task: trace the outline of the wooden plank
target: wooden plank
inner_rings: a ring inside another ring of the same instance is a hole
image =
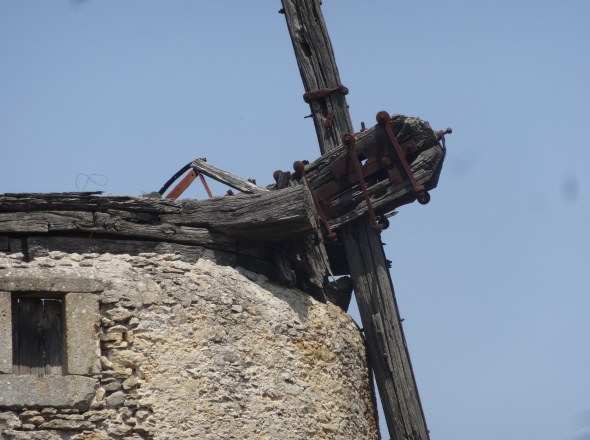
[[[144,197],[116,196],[102,196],[98,193],[71,192],[69,193],[10,193],[0,194],[0,212],[21,212],[44,211],[71,211],[104,212],[109,209],[119,209],[132,212],[175,213],[182,212],[177,200],[172,200]]]
[[[381,398],[389,432],[392,439],[425,440],[429,438],[405,342],[385,257],[379,236],[372,228],[371,222],[366,217],[341,227],[338,233],[346,254],[356,297],[367,339],[370,356]],[[306,92],[323,87],[333,87],[341,83],[318,0],[282,0],[283,8]],[[319,111],[314,110],[314,120],[321,151],[328,163],[340,154],[337,150],[342,134],[353,132],[345,99],[341,94],[332,94],[317,103]],[[387,352],[393,361],[394,373],[390,373],[390,366],[383,358],[384,349],[380,349],[373,323],[373,315],[380,315],[385,339],[381,343],[387,347]],[[327,116],[321,109],[331,108],[335,115],[332,125],[328,130],[323,125],[321,119]],[[378,134],[376,129],[367,136]]]
[[[13,299],[13,307],[14,311],[13,316],[13,370],[15,375],[36,375],[40,376],[44,374],[43,345],[43,333],[42,318],[43,312],[40,298],[20,298],[18,299]]]
[[[208,163],[202,159],[197,159],[190,164],[192,168],[200,173],[246,194],[254,194],[268,191],[266,188],[259,187],[255,184],[224,170],[218,168]]]
[[[25,233],[72,232],[84,232],[132,237],[150,238],[156,240],[168,241],[198,245],[215,245],[223,247],[234,247],[236,240],[224,234],[215,232],[205,228],[200,228],[180,226],[165,222],[159,223],[157,219],[153,220],[154,224],[138,222],[135,218],[129,219],[129,214],[121,211],[113,211],[107,213],[67,212],[0,213],[0,231],[7,234],[14,233]]]
[[[44,359],[44,373],[47,375],[62,375],[63,357],[63,306],[62,299],[42,299],[42,308],[43,312],[42,321],[44,344],[43,343]]]
[[[288,286],[295,286],[309,293],[318,301],[325,302],[327,298],[326,293],[329,284],[327,276],[331,275],[328,257],[321,234],[315,233],[279,242],[275,246],[275,259],[277,267],[279,281]],[[281,174],[277,180],[277,189],[283,189],[291,185],[300,185],[307,193],[307,185],[302,185],[302,182],[291,181],[289,171]]]
[[[94,222],[92,213],[86,212],[65,212],[56,211],[52,212],[20,212],[0,213],[0,231],[7,234],[11,233],[26,232],[42,232],[59,231],[76,230],[85,226],[91,228]]]
[[[156,221],[152,224],[148,223],[140,223],[128,220],[120,215],[120,212],[110,212],[106,213],[96,213],[94,217],[95,222],[92,227],[83,227],[79,228],[80,231],[111,235],[116,236],[144,238],[154,240],[205,246],[211,246],[225,248],[231,248],[235,247],[236,239],[220,233],[201,227],[182,226],[168,222],[164,222]]]
[[[239,236],[266,241],[273,241],[316,233],[319,229],[317,215],[308,188],[302,185],[275,191],[269,191],[253,194],[240,194],[230,197],[214,198],[206,200],[181,200],[182,214],[168,214],[161,216],[162,220],[179,225],[206,226],[233,236]]]
[[[211,229],[234,237],[265,241],[272,241],[317,233],[319,226],[310,193],[307,187],[299,185],[279,191],[261,191],[254,194],[241,194],[231,197],[219,197],[203,200],[161,201],[147,204],[143,198],[116,198],[105,197],[94,203],[88,201],[94,197],[77,193],[45,196],[38,194],[11,196],[0,196],[0,234],[23,233],[41,233],[71,231],[80,231],[104,234],[141,237],[151,239],[203,245],[203,240],[222,239],[220,235],[204,229]],[[27,211],[21,212],[23,204],[27,204]],[[51,199],[56,204],[50,204]]]

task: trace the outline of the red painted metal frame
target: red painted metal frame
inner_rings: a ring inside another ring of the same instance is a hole
[[[195,180],[198,175],[210,199],[213,197],[207,183],[204,178],[203,174],[196,172],[193,168],[168,194],[165,198],[168,199],[177,199],[188,187]]]

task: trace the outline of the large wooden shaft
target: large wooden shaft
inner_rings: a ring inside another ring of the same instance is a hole
[[[341,85],[333,50],[318,1],[305,1],[283,0],[282,4],[297,61],[306,92],[323,89],[332,89]],[[322,155],[341,143],[342,135],[353,132],[352,125],[346,102],[345,95],[337,91],[330,94],[323,98],[311,101],[310,106],[317,135],[320,149]],[[334,113],[335,121],[329,127],[325,123],[330,112]]]
[[[372,228],[368,219],[364,218],[342,227],[338,235],[345,249],[364,329],[389,431],[391,438],[397,440],[425,440],[429,438],[398,313],[380,238]],[[281,0],[306,93],[321,87],[331,88],[341,84],[331,44],[325,26],[319,0]],[[342,134],[354,132],[344,97],[338,93],[333,93],[315,102],[319,108],[326,111],[321,117],[325,118],[329,110],[335,114],[330,128],[326,128],[312,106],[316,129],[322,154],[338,148]]]
[[[404,439],[425,440],[429,438],[407,347],[386,260],[379,235],[373,230],[370,221],[366,218],[341,228],[339,235],[347,250],[346,255],[354,286],[354,290],[361,317],[386,420],[391,438],[400,440]],[[355,251],[349,252],[352,247]]]

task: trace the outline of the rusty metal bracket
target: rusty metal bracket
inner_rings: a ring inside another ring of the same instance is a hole
[[[203,175],[196,170],[192,169],[168,194],[165,198],[168,199],[177,199],[188,187],[195,180],[198,175],[209,197],[212,198],[213,196]],[[167,189],[182,175],[191,168],[192,162],[183,167],[166,182],[158,192],[162,196]],[[203,157],[202,161],[207,161]]]
[[[361,153],[356,150],[356,136],[363,136],[363,133],[345,134],[342,139],[347,151],[327,166],[332,178],[322,179],[322,184],[312,187],[305,174],[305,163],[298,161],[293,166],[297,177],[303,180],[310,188],[315,208],[330,238],[335,236],[329,225],[329,221],[344,214],[343,207],[332,201],[344,194],[349,193],[346,197],[351,199],[350,203],[359,203],[359,189],[366,204],[366,208],[374,228],[379,231],[386,229],[389,223],[385,205],[373,205],[375,201],[381,199],[385,186],[380,184],[376,193],[372,189],[374,185],[388,180],[393,187],[409,181],[414,195],[421,204],[427,204],[430,197],[424,185],[419,185],[409,165],[410,160],[419,152],[417,144],[412,139],[400,144],[394,133],[389,115],[385,112],[379,112],[376,119],[385,130],[376,132],[369,144],[365,143]],[[273,175],[276,182],[282,172],[278,170]],[[366,129],[362,123],[362,130]]]
[[[177,199],[196,178],[197,176],[196,171],[192,170],[168,193],[168,195],[164,198],[169,199]]]
[[[210,199],[211,198],[214,197],[213,196],[205,179],[202,173],[198,173],[198,175]]]
[[[335,92],[339,92],[346,96],[349,92],[349,89],[342,85],[340,85],[334,88],[326,88],[314,90],[305,93],[303,96],[304,101],[309,104],[313,101],[318,100],[324,98],[330,94]]]
[[[323,201],[328,200],[337,194],[359,183],[359,178],[369,181],[374,180],[381,180],[388,177],[392,184],[399,184],[403,182],[403,178],[397,169],[399,164],[396,152],[389,152],[385,146],[381,145],[373,145],[365,150],[364,154],[367,160],[361,165],[362,172],[359,175],[352,163],[351,165],[351,156],[349,155],[331,164],[330,170],[334,179],[315,189],[316,197]],[[417,151],[417,146],[413,140],[409,140],[401,145],[404,155],[408,155]],[[324,208],[327,218],[333,218],[339,214],[336,212],[332,212],[326,205]],[[381,219],[381,215],[375,217]],[[380,223],[384,222],[379,220]]]
[[[193,169],[171,190],[165,198],[168,199],[177,199],[188,187],[195,180],[197,176],[200,178],[201,182],[207,193],[209,198],[212,198],[213,196],[207,183],[203,175]]]
[[[405,157],[404,152],[399,144],[391,126],[390,115],[385,111],[381,111],[376,115],[376,119],[379,124],[385,127],[386,131],[393,146],[404,171],[411,183],[418,202],[423,205],[428,203],[430,200],[430,196],[423,185],[419,185]]]
[[[330,111],[329,111],[323,123],[325,127],[331,127],[334,120],[335,115],[334,112]]]
[[[359,184],[361,187],[368,211],[373,224],[373,228],[378,231],[383,230],[383,225],[378,222],[368,192],[361,165],[356,154],[355,147],[355,137],[351,134],[346,134],[342,136],[343,143],[350,148],[348,152],[350,161],[353,163],[358,179]]]
[[[311,187],[305,175],[305,163],[301,161],[297,161],[293,163],[293,168],[296,174],[301,177],[304,181],[311,194],[317,214],[319,215],[320,219],[326,230],[327,238],[331,240],[337,240],[337,235],[331,228],[328,223],[326,215],[315,193]]]
[[[448,127],[447,129],[443,130],[435,131],[434,133],[437,140],[442,142],[443,149],[447,150],[446,149],[445,140],[445,135],[447,134],[451,134],[452,132],[452,128]]]

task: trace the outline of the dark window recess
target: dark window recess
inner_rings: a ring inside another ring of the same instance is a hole
[[[12,298],[13,349],[13,370],[16,375],[63,375],[62,365],[63,353],[63,298],[54,298],[40,297],[36,295],[19,295]]]

